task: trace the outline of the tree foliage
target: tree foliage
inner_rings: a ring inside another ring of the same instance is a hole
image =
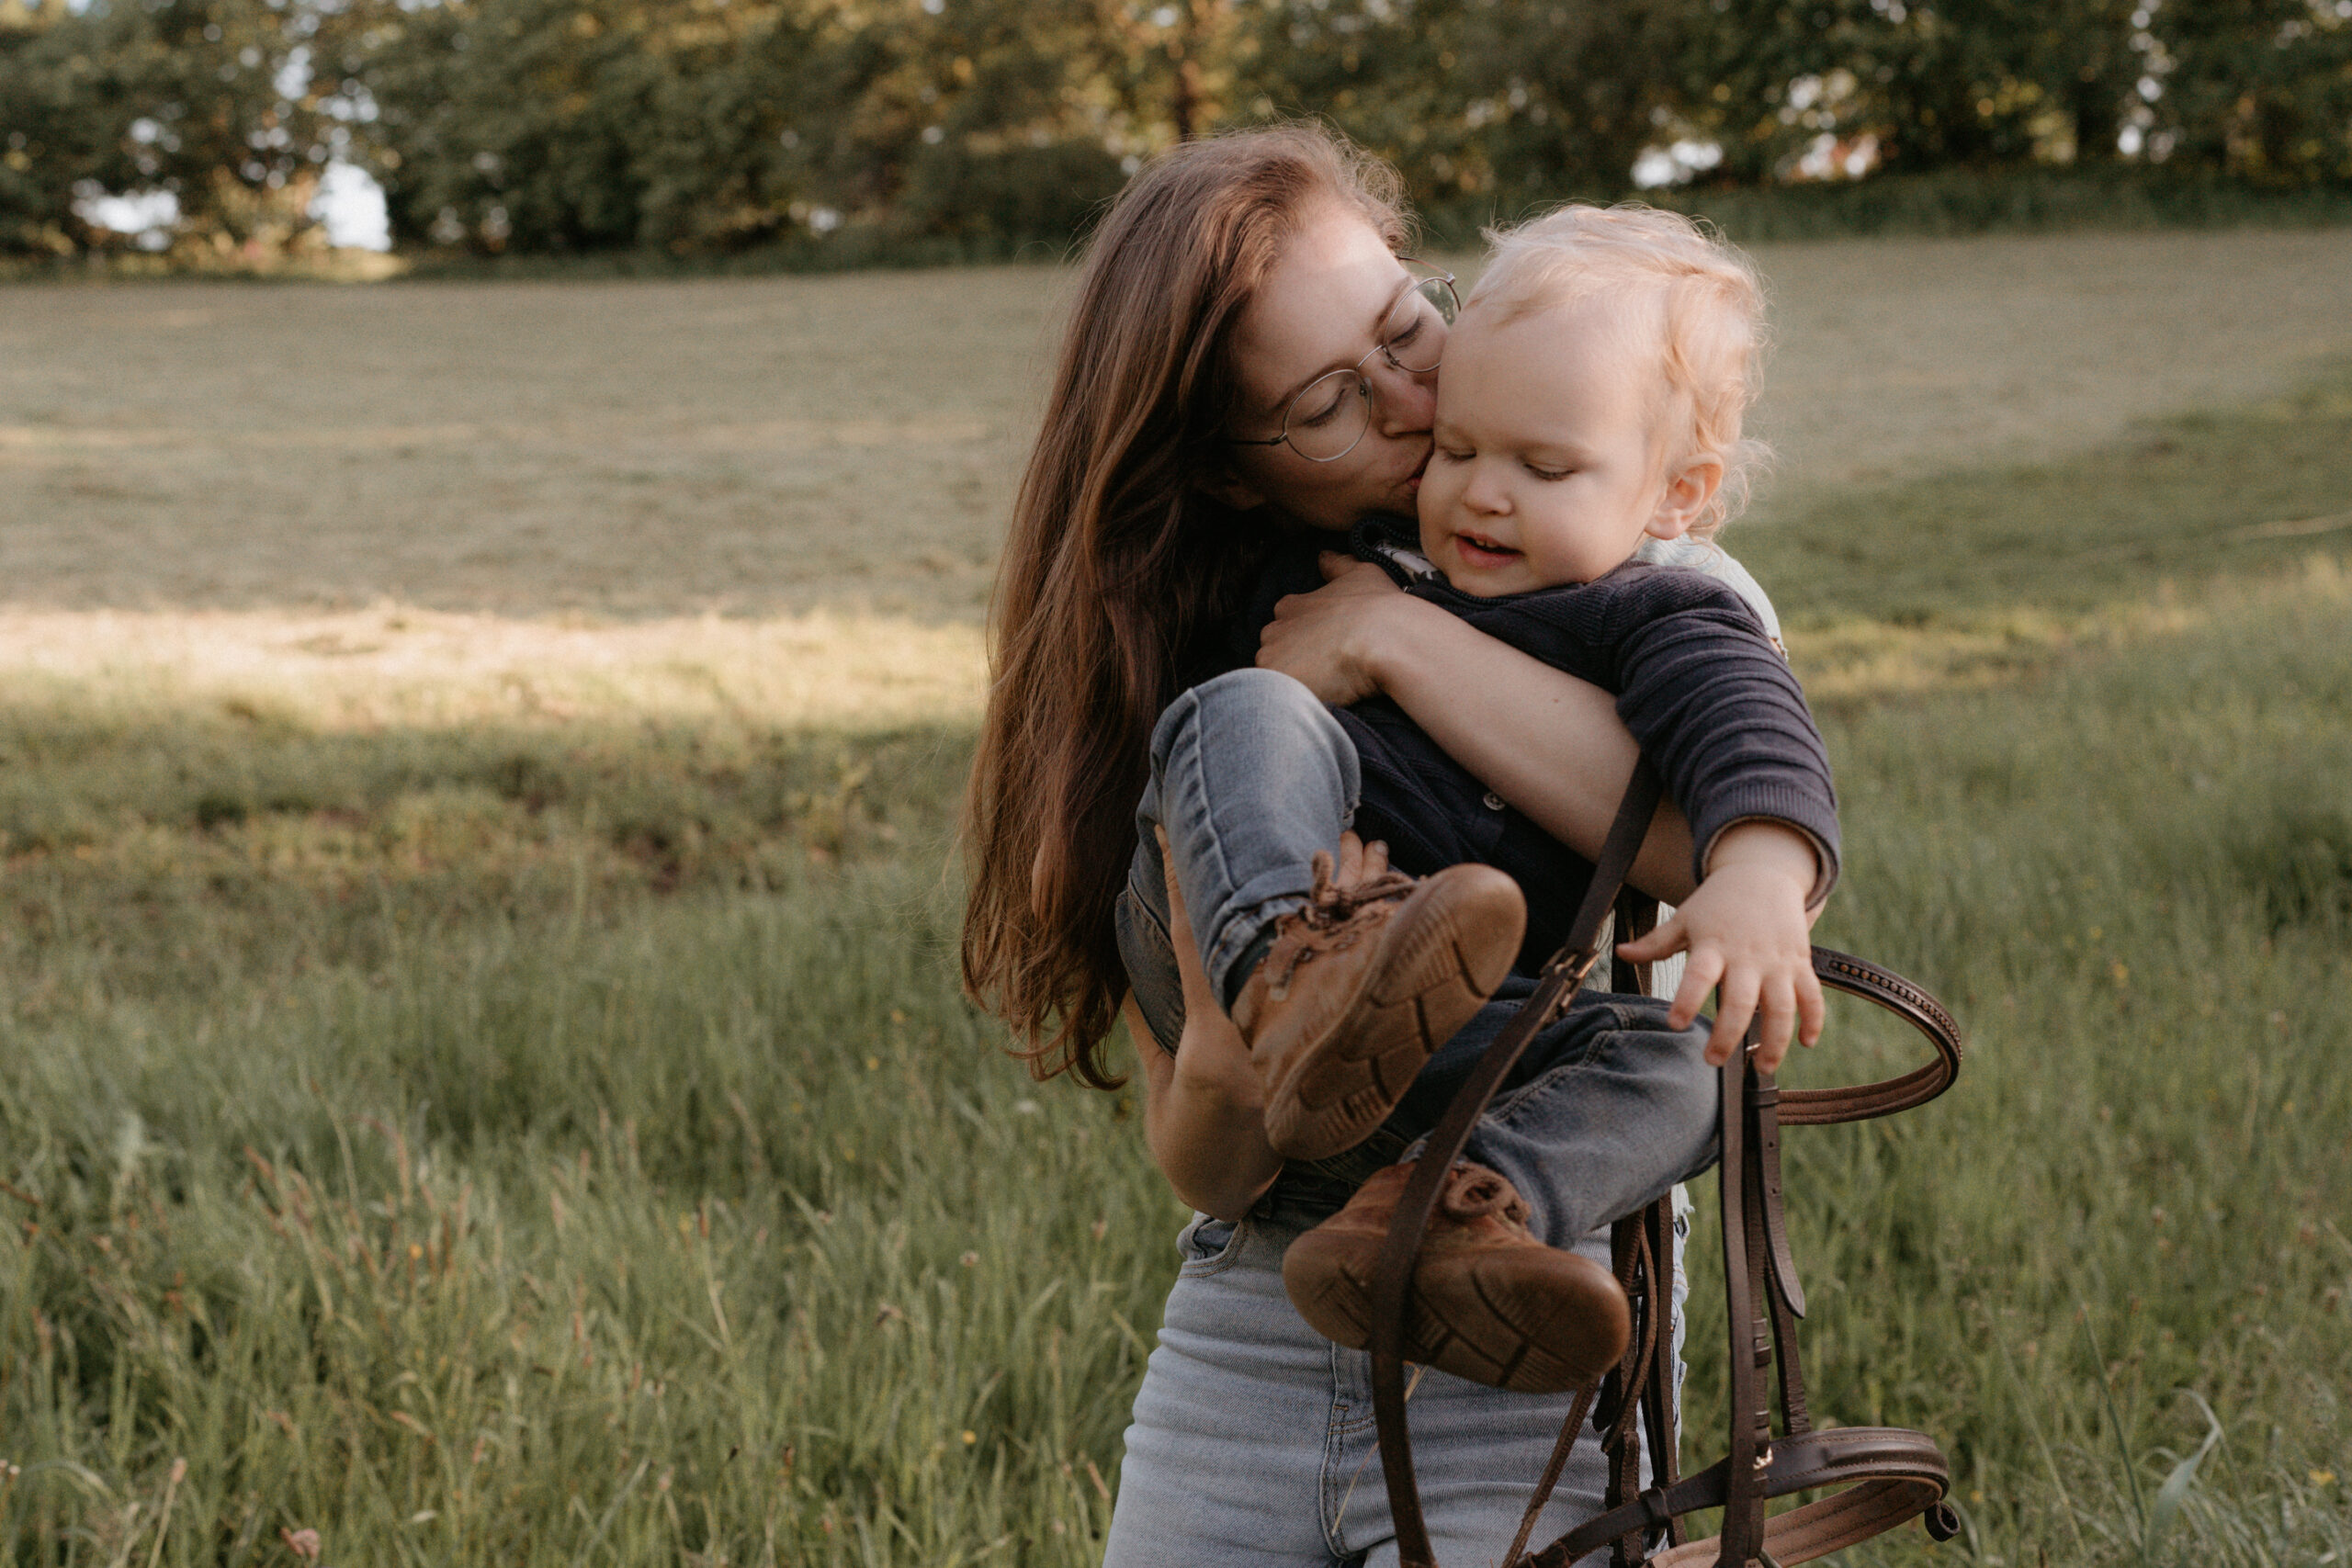
[[[1068,239],[1144,155],[1183,137],[1291,114],[1320,114],[1400,165],[1423,205],[1457,213],[1509,212],[1549,197],[1623,195],[1634,174],[1747,186],[1908,171],[2149,164],[2273,186],[2352,186],[2352,0],[0,0],[0,248],[61,253],[119,242],[87,218],[94,197],[160,190],[178,199],[177,244],[228,249],[308,243],[311,198],[327,160],[347,158],[383,184],[397,240],[485,252],[730,251],[767,245],[934,244],[975,254]]]
[[[85,10],[69,14],[61,4],[0,16],[0,247],[61,253],[110,243],[78,209],[108,194],[167,192],[177,199],[180,242],[232,250],[250,244],[279,249],[299,242],[314,224],[308,211],[337,127],[314,100],[280,88],[305,70],[320,19],[315,13],[246,0],[96,0]]]

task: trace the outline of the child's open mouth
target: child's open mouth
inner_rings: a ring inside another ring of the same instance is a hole
[[[1477,534],[1460,532],[1455,535],[1456,547],[1466,565],[1482,568],[1496,568],[1509,565],[1520,558],[1522,552]]]

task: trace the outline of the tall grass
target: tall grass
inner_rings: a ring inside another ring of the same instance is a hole
[[[961,727],[817,730],[719,712],[661,725],[606,713],[367,723],[123,687],[101,671],[19,692],[0,712],[0,1554],[23,1564],[284,1563],[310,1529],[331,1563],[1086,1563],[1098,1556],[1124,1423],[1183,1217],[1144,1156],[1131,1098],[1028,1083],[955,987],[948,826],[969,739]],[[1871,497],[1868,517],[1981,563],[1993,589],[1894,550],[1857,560],[1841,599],[1787,595],[1844,682],[1825,710],[1847,806],[1849,877],[1821,935],[1907,971],[1949,998],[1973,1034],[1970,1066],[1945,1101],[1890,1122],[1791,1134],[1798,1249],[1815,1305],[1804,1340],[1822,1416],[1925,1427],[1952,1454],[1966,1533],[1939,1553],[1971,1562],[2312,1563],[2351,1561],[2352,1214],[2352,602],[2340,543],[2321,533],[2196,579],[2177,537],[2211,520],[2145,479],[2152,554],[2114,557],[2094,593],[2073,573],[2007,571],[2008,513],[1951,508],[1953,485],[2052,509],[2134,467],[2109,454],[2074,469],[1955,478]],[[2223,423],[2348,488],[2326,400]],[[1876,1075],[1909,1058],[1902,1040],[1849,1009],[1790,1082]],[[1689,1453],[1710,1460],[1720,1416],[1720,1350],[1701,1236]],[[1997,660],[1953,651],[2007,615],[2024,627]],[[1930,1550],[1910,1530],[1850,1555],[1907,1562]],[[1882,594],[1909,606],[1899,624],[1863,615]]]

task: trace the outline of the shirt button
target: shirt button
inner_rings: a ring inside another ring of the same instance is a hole
[[[1483,795],[1483,803],[1487,809],[1497,811],[1505,810],[1507,803],[1496,793],[1489,791]]]

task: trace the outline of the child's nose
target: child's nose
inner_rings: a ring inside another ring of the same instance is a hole
[[[1501,483],[1487,463],[1474,460],[1470,476],[1464,491],[1464,502],[1472,511],[1487,515],[1498,515],[1508,512],[1510,506],[1509,488]]]

